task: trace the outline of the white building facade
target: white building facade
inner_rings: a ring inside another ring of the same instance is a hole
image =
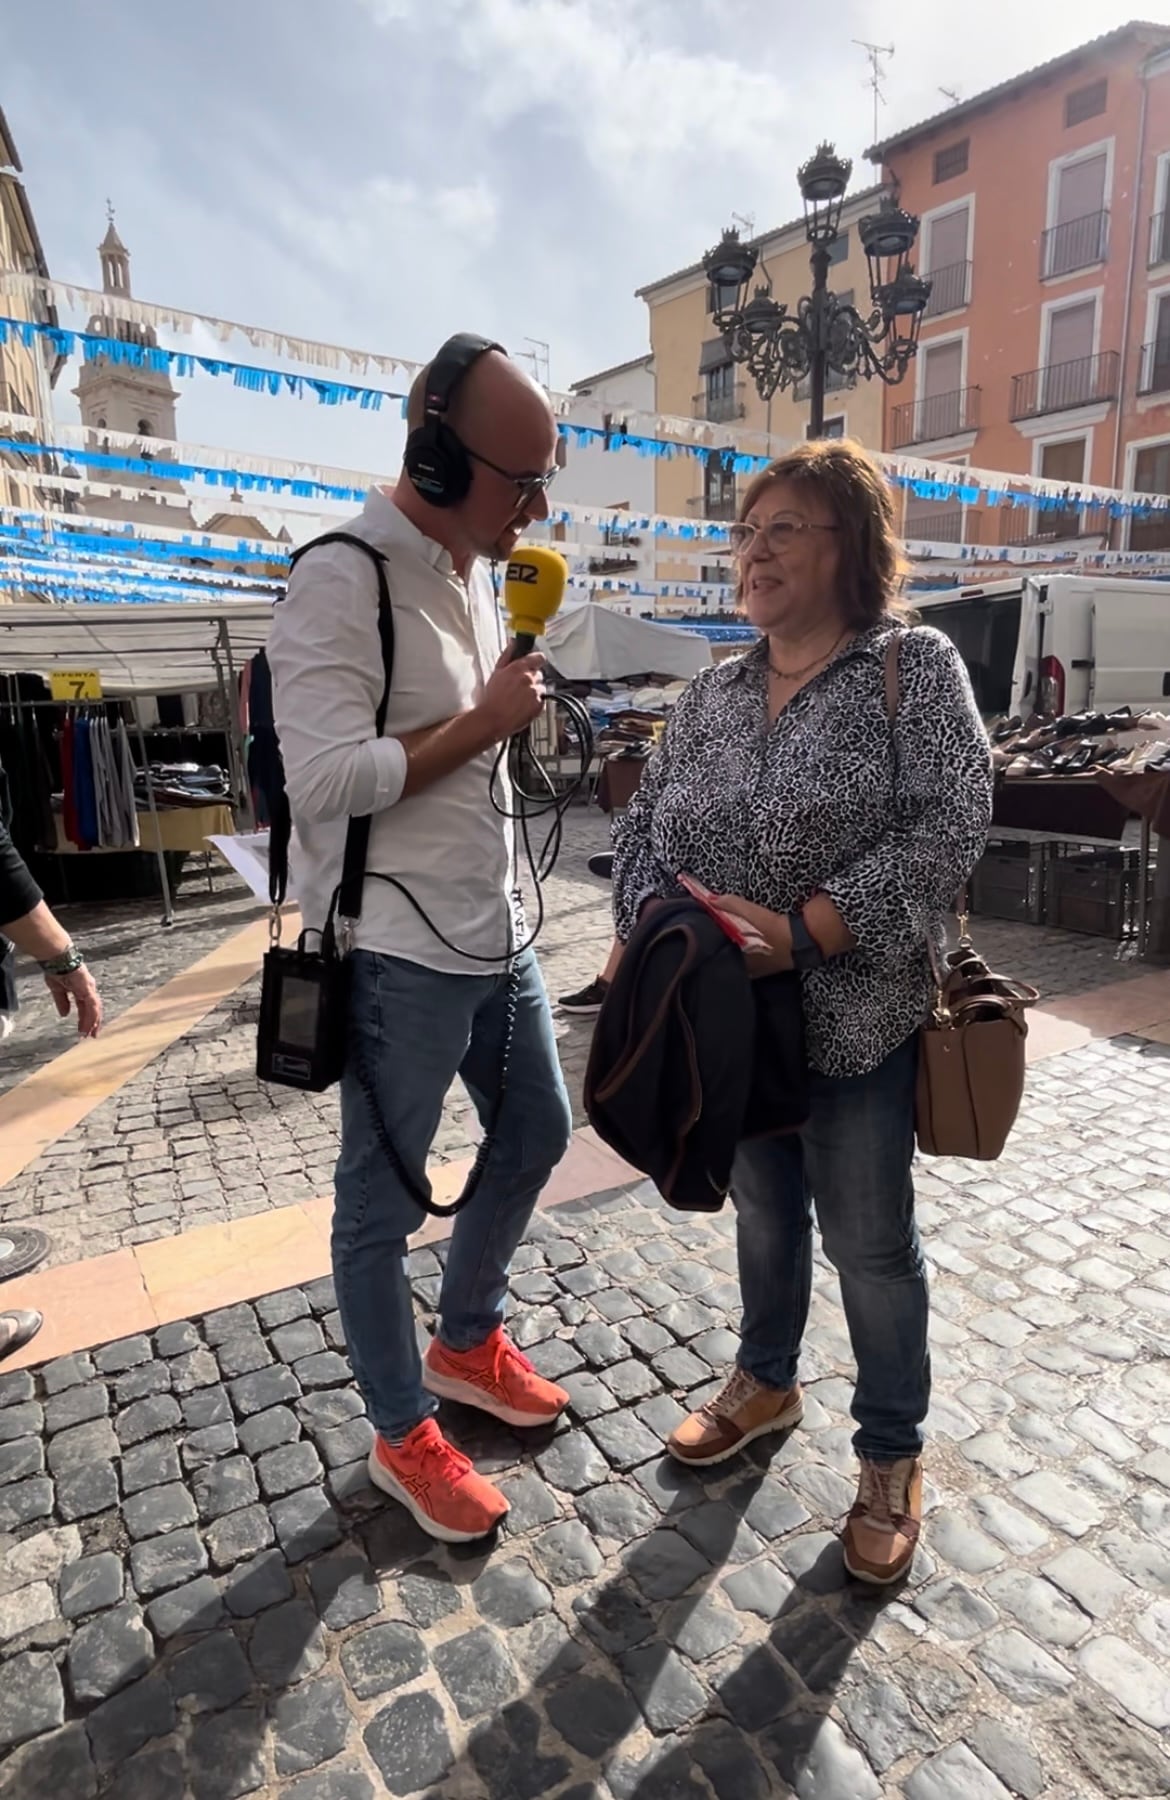
[[[604,530],[595,525],[574,521],[557,528],[569,561],[573,591],[631,616],[655,612],[656,545],[653,535],[620,526]],[[555,485],[553,504],[626,511],[634,518],[655,514],[655,473],[653,461],[633,453],[608,451],[601,442],[577,445],[570,442],[565,466]],[[619,430],[630,415],[655,412],[656,387],[653,358],[646,354],[571,384],[574,401],[565,423]]]

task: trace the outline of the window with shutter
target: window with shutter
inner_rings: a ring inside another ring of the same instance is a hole
[[[967,172],[969,159],[969,139],[963,139],[936,152],[933,163],[933,183],[937,185]]]
[[[1045,410],[1057,410],[1091,403],[1098,398],[1098,360],[1093,353],[1097,301],[1091,299],[1053,310],[1048,317],[1047,351],[1043,373],[1043,393]]]
[[[1106,112],[1108,89],[1107,78],[1103,77],[1070,92],[1065,99],[1065,127],[1069,128]]]
[[[1151,340],[1144,348],[1141,392],[1163,394],[1170,391],[1170,294],[1161,294],[1155,302],[1153,330]]]
[[[1135,453],[1130,488],[1138,493],[1170,496],[1170,441],[1144,447]],[[1130,521],[1129,546],[1132,550],[1161,551],[1170,548],[1170,515],[1162,513],[1143,519],[1135,517]]]
[[[1039,473],[1046,480],[1055,482],[1080,483],[1084,481],[1087,442],[1084,437],[1043,445]],[[1077,536],[1080,528],[1080,513],[1077,508],[1037,511],[1034,534],[1040,539],[1059,540]]]
[[[932,290],[927,309],[927,317],[958,310],[967,305],[970,267],[968,252],[970,206],[965,203],[929,220],[923,250],[923,274],[931,280]]]
[[[1105,256],[1107,233],[1106,190],[1108,159],[1105,150],[1059,167],[1055,196],[1054,215],[1044,237],[1043,274],[1047,277],[1058,277],[1100,262]]]
[[[919,355],[920,370],[916,425],[916,436],[919,441],[930,441],[953,436],[963,428],[963,403],[962,384],[963,344],[958,339],[939,344],[920,347]]]

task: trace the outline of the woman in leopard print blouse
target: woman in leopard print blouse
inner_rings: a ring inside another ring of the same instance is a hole
[[[927,934],[941,941],[946,915],[982,850],[991,815],[991,757],[964,665],[949,640],[930,629],[903,630],[897,603],[901,568],[889,484],[860,446],[822,440],[791,451],[748,485],[732,535],[742,606],[764,635],[751,653],[702,672],[687,689],[615,835],[615,909],[618,937],[626,938],[648,899],[678,894],[677,874],[696,877],[763,936],[769,949],[753,966],[802,972],[811,1069],[811,1116],[801,1135],[744,1143],[733,1173],[744,1318],[738,1366],[720,1394],[679,1426],[668,1444],[674,1457],[696,1466],[722,1461],[756,1436],[795,1425],[803,1414],[796,1367],[811,1294],[813,1200],[827,1256],[837,1269],[858,1372],[853,1409],[862,1480],[843,1541],[848,1568],[864,1580],[893,1582],[911,1563],[920,1526],[922,1425],[930,1398],[927,1282],[914,1216],[912,1171],[917,1033],[931,1000]],[[891,724],[884,680],[891,634],[897,633],[899,704]]]

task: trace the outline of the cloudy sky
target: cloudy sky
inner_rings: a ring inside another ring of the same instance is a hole
[[[134,292],[145,299],[421,359],[452,329],[476,329],[521,349],[527,337],[548,342],[555,387],[646,349],[646,315],[634,288],[700,256],[735,211],[766,228],[799,210],[793,169],[823,136],[856,159],[855,185],[869,185],[872,106],[861,39],[892,43],[881,134],[945,107],[944,87],[966,96],[1123,22],[1131,8],[1108,0],[982,1],[964,8],[961,26],[943,4],[905,12],[860,0],[799,8],[771,0],[212,0],[180,8],[153,0],[47,0],[8,9],[0,91],[54,276],[94,284],[107,195],[132,256]],[[232,392],[222,380],[184,383],[178,426],[185,441],[387,468],[401,440],[396,418]],[[75,418],[68,376],[58,389],[60,415]],[[1170,5],[1147,0],[1144,16],[1170,18]],[[222,354],[258,361],[238,340]]]

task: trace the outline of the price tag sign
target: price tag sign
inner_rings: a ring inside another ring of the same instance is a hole
[[[99,701],[102,697],[102,686],[99,672],[94,670],[72,669],[50,672],[50,693],[54,700],[62,702]]]

